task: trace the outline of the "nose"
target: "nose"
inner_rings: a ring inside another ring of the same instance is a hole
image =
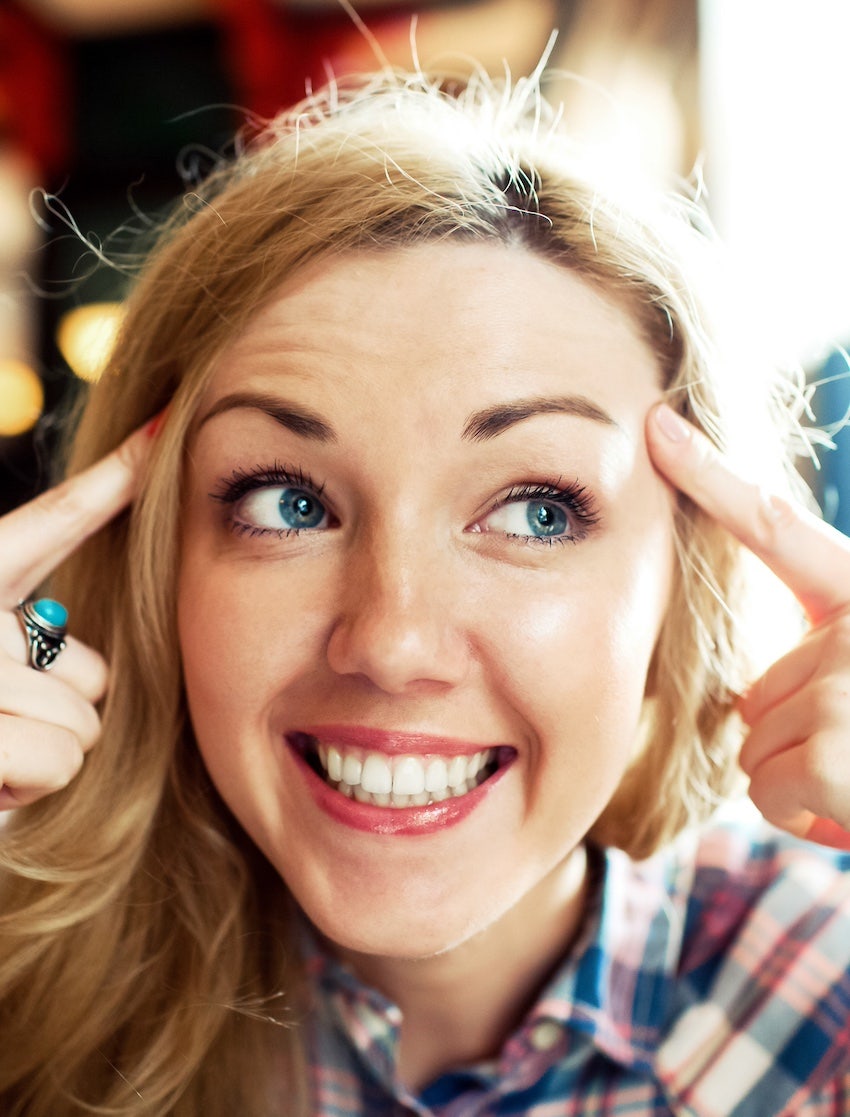
[[[400,694],[431,687],[445,688],[459,685],[469,670],[470,648],[460,617],[461,586],[452,577],[447,551],[436,543],[429,548],[416,540],[397,537],[381,541],[372,537],[351,550],[335,621],[326,651],[330,668],[339,675],[360,676],[385,693]]]

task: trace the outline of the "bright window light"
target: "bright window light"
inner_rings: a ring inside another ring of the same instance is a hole
[[[850,86],[846,70],[850,36],[850,1],[838,0],[700,0],[702,86],[706,140],[706,174],[711,212],[728,246],[754,321],[770,332],[770,350],[780,356],[814,366],[831,346],[850,342]]]

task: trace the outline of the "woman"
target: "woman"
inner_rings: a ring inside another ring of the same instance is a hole
[[[384,75],[353,93],[336,90],[302,106],[196,194],[162,239],[137,285],[112,367],[90,397],[76,439],[71,482],[2,522],[4,805],[25,803],[4,832],[1,1094],[6,1113],[830,1113],[847,1111],[847,888],[838,857],[797,838],[849,845],[850,803],[841,764],[846,734],[848,545],[804,511],[739,479],[713,447],[755,439],[755,417],[727,390],[693,290],[695,234],[687,216],[632,210],[600,187],[545,120],[533,81],[506,93],[477,82],[456,100],[418,78]],[[752,633],[743,624],[749,570],[734,536],[771,565],[807,609],[812,630],[736,703],[751,674]],[[739,710],[748,728],[741,758],[757,806],[796,838],[703,822],[734,782]],[[14,609],[53,570],[52,592],[71,612],[67,647],[56,602]],[[52,658],[49,671],[34,670],[26,656]]]

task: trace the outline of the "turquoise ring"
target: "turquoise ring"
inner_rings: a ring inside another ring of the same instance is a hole
[[[64,606],[49,597],[19,603],[17,609],[28,643],[28,665],[38,671],[47,671],[52,667],[57,657],[66,646],[65,638],[67,631],[68,613]]]

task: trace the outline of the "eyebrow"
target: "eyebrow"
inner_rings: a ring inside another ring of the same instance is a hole
[[[587,397],[576,395],[549,397],[531,397],[493,405],[472,414],[465,423],[462,434],[464,440],[482,442],[496,437],[513,426],[533,416],[548,414],[565,414],[583,418],[620,429],[614,418]],[[339,441],[337,433],[327,421],[308,409],[270,394],[242,391],[225,395],[215,403],[199,422],[198,429],[219,414],[240,408],[258,410],[272,418],[283,427],[305,438],[324,443]]]
[[[463,431],[463,439],[479,442],[494,438],[518,423],[533,416],[545,414],[565,414],[575,416],[620,429],[619,425],[606,411],[586,397],[578,395],[549,397],[532,397],[494,405],[474,413],[467,419]]]
[[[257,410],[269,416],[285,428],[303,437],[323,443],[336,442],[338,437],[333,427],[318,415],[301,405],[297,406],[279,397],[267,394],[242,391],[229,394],[218,400],[204,416],[198,425],[198,429],[218,415],[231,410],[243,408]]]

